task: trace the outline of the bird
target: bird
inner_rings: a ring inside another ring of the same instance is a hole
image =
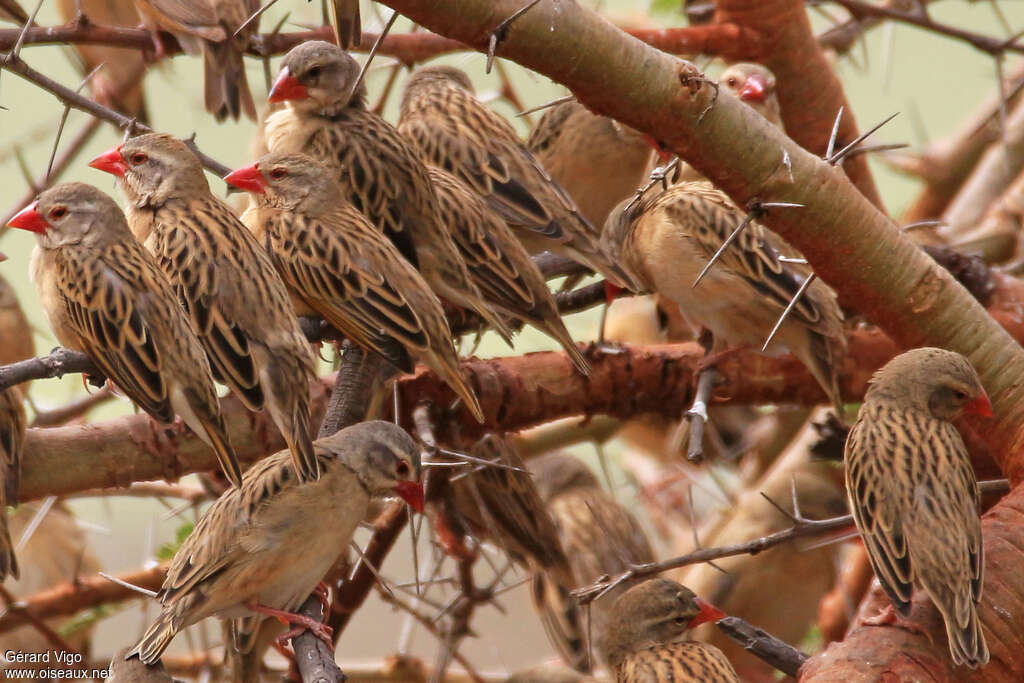
[[[873,570],[896,610],[904,617],[909,614],[914,586],[921,587],[944,618],[952,662],[972,668],[983,666],[989,661],[989,652],[977,612],[982,593],[984,562],[977,482],[965,444],[953,421],[962,415],[992,416],[991,403],[971,363],[959,353],[925,346],[897,355],[873,375],[857,418],[845,445],[846,486],[856,525],[866,547]]]
[[[526,569],[547,571],[567,582],[572,580],[569,562],[562,546],[556,525],[548,511],[522,458],[508,437],[494,432],[477,441],[470,449],[469,454],[476,459],[498,464],[484,467],[472,474],[449,482],[451,496],[432,495],[428,508],[434,512],[434,520],[444,546],[453,541],[456,548],[467,531],[480,539],[487,539],[505,551],[514,560]],[[466,550],[459,548],[454,554],[463,554]]]
[[[251,645],[248,638],[265,615],[285,619],[329,639],[329,629],[319,622],[295,614],[350,542],[355,528],[366,515],[372,499],[399,496],[418,512],[423,511],[423,490],[419,480],[419,450],[412,438],[396,425],[381,421],[360,422],[313,442],[323,475],[314,482],[300,484],[287,449],[263,459],[247,471],[241,487],[229,489],[209,507],[172,559],[158,597],[162,611],[128,655],[150,665],[157,662],[177,632],[212,615],[235,620],[235,648],[244,654]]]
[[[748,62],[739,62],[731,65],[724,70],[718,80],[719,85],[723,86],[778,128],[783,128],[779,103],[776,94],[776,78],[771,70],[760,64]]]
[[[310,384],[317,380],[315,355],[298,322],[286,288],[265,248],[257,241],[225,203],[212,195],[200,161],[183,141],[166,134],[147,134],[129,139],[91,161],[90,166],[115,175],[127,201],[126,217],[134,236],[150,252],[171,283],[208,356],[215,379],[227,385],[250,411],[267,409],[289,447],[303,482],[319,476],[310,437]]]
[[[343,50],[359,46],[361,41],[361,26],[359,0],[332,0],[332,5],[335,23],[335,33],[338,44]]]
[[[88,86],[95,100],[100,103],[144,123],[148,122],[148,113],[146,107],[142,82],[146,67],[144,52],[134,48],[121,48],[98,44],[79,43],[71,46],[81,59],[82,71],[87,74],[100,67],[90,80]],[[95,25],[119,26],[129,28],[137,28],[139,17],[132,0],[59,0],[57,6],[62,19],[67,23],[78,21],[79,13]]]
[[[37,233],[30,269],[43,308],[59,342],[66,347],[84,352],[107,378],[114,382],[128,397],[158,421],[171,423],[175,413],[214,451],[227,478],[236,486],[241,480],[241,469],[231,445],[206,356],[165,275],[133,236],[119,207],[108,195],[85,183],[64,183],[45,191],[7,224]]]
[[[656,558],[646,534],[637,519],[602,488],[597,478],[584,462],[570,454],[556,451],[533,458],[528,462],[538,490],[554,522],[572,571],[572,582],[567,586],[548,573],[539,571],[533,577],[532,598],[550,640],[567,664],[580,671],[589,671],[592,665],[589,659],[588,632],[601,633],[613,615],[610,609],[613,600],[634,583],[625,582],[591,605],[589,630],[577,603],[568,595],[571,589],[592,584],[602,576],[614,576],[638,564],[654,562]],[[607,652],[600,653],[607,660]]]
[[[647,181],[652,165],[654,150],[647,136],[613,119],[595,114],[577,101],[571,100],[549,107],[527,137],[526,145],[547,172],[571,197],[584,217],[594,226],[603,226],[612,210],[621,202],[629,198]]]
[[[409,140],[415,143],[427,161],[452,173],[485,199],[509,224],[531,252],[550,250],[572,259],[598,272],[619,287],[636,289],[631,279],[601,247],[600,230],[584,218],[565,190],[553,180],[504,118],[488,109],[476,98],[469,77],[461,70],[448,66],[431,66],[418,69],[407,81],[401,103],[398,130]]]
[[[326,166],[306,155],[270,153],[251,165],[236,170],[224,178],[229,184],[252,193],[255,200],[242,216],[242,222],[266,248],[285,282],[299,315],[319,315],[363,348],[380,354],[402,372],[413,372],[413,357],[423,361],[451,386],[477,420],[484,421],[478,399],[459,368],[459,361],[441,304],[421,276],[359,210],[340,198],[344,195]]]
[[[306,153],[331,167],[343,190],[343,195],[394,243],[404,257],[418,269],[437,296],[476,312],[511,345],[511,332],[506,323],[493,312],[474,283],[452,239],[438,216],[438,203],[425,166],[416,149],[390,124],[366,107],[366,85],[357,82],[360,67],[353,57],[333,44],[322,41],[307,41],[287,52],[268,99],[272,103],[285,102],[287,107],[267,117],[263,136],[269,152]]]
[[[590,375],[590,364],[573,340],[564,323],[544,277],[525,249],[499,215],[461,180],[440,168],[428,165],[428,172],[438,198],[441,220],[448,229],[475,282],[486,300],[493,308],[535,326],[556,340],[566,351],[576,368],[584,375]]]
[[[726,195],[707,182],[681,182],[663,191],[646,193],[631,206],[620,206],[606,224],[603,238],[647,288],[672,300],[692,326],[700,325],[712,331],[715,349],[722,350],[727,345],[761,348],[781,316],[811,274],[810,267],[781,258],[792,254],[783,239],[756,221],[750,221],[695,287],[698,276],[733,231],[748,218]],[[775,356],[788,350],[803,362],[841,416],[843,407],[838,380],[839,367],[846,348],[842,313],[834,291],[818,278],[811,282],[784,321],[765,353]]]
[[[0,391],[0,582],[4,581],[10,576],[19,578],[19,569],[10,533],[8,522],[7,506],[16,504],[18,500],[17,493],[20,475],[21,459],[21,449],[24,441],[26,429],[26,418],[21,391],[18,387],[11,387]]]
[[[699,598],[685,586],[664,578],[654,578],[632,587],[613,602],[610,611],[613,616],[600,637],[603,651],[607,653],[609,666],[617,683],[738,683],[739,679],[730,662],[717,648],[685,638],[690,630],[703,623],[715,621],[725,617],[724,613]]]
[[[4,341],[0,346],[0,366],[35,357],[35,346],[33,338],[33,330],[20,304],[15,290],[8,280],[0,276],[0,337]],[[0,256],[0,262],[5,259]]]
[[[229,117],[237,121],[243,112],[251,121],[256,119],[255,107],[246,76],[243,55],[251,37],[258,29],[258,20],[252,21],[239,30],[259,7],[259,1],[252,0],[133,0],[144,26],[152,32],[158,58],[164,56],[165,50],[158,32],[163,29],[173,35],[187,54],[202,54],[204,62],[204,89],[205,107],[219,122]]]

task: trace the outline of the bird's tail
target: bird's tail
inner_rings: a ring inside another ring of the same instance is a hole
[[[424,359],[428,365],[446,382],[465,404],[476,420],[481,423],[485,421],[481,406],[474,390],[470,387],[460,369],[457,356],[452,346],[449,359],[431,350]]]
[[[562,346],[579,372],[585,376],[589,376],[592,369],[590,363],[572,338],[557,310],[552,310],[544,314],[543,323],[538,325],[540,329],[553,338]]]
[[[954,615],[943,615],[952,659],[956,665],[965,665],[972,669],[986,665],[989,661],[990,655],[978,617],[976,605],[972,605],[968,608],[966,623],[961,626],[957,624]]]
[[[5,581],[9,575],[19,579],[19,570],[15,555],[14,550],[9,531],[6,506],[0,512],[0,582]]]
[[[148,665],[156,664],[176,634],[178,629],[174,626],[172,617],[166,613],[161,613],[155,622],[146,632],[137,644],[125,655],[125,660],[137,655],[142,662]]]
[[[533,601],[551,645],[557,650],[565,663],[580,673],[589,673],[592,669],[589,649],[585,639],[584,626],[580,609],[567,588],[542,572],[534,574],[531,590]]]
[[[341,48],[347,50],[353,46],[359,46],[361,38],[361,28],[359,0],[332,0],[335,22],[335,31],[338,44]]]
[[[301,482],[316,481],[320,475],[320,468],[312,443],[309,424],[309,386],[304,368],[300,367],[298,363],[288,363],[288,359],[281,354],[274,363],[285,364],[265,366],[262,382],[267,389],[267,407],[273,420],[280,430],[292,454],[293,465]]]
[[[198,436],[212,448],[226,477],[235,486],[241,486],[242,471],[228,436],[225,422],[217,404],[206,406],[202,400],[192,392],[186,390],[183,397],[172,396],[172,407]]]
[[[220,43],[208,42],[204,44],[203,53],[204,58],[205,100],[206,109],[220,122],[229,117],[237,121],[243,111],[250,120],[256,119],[254,102],[247,81],[242,54],[233,44],[230,39]]]

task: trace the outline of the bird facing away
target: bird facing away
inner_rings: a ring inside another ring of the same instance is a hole
[[[508,438],[498,434],[489,434],[473,445],[469,453],[476,458],[503,466],[490,466],[450,483],[452,494],[431,505],[436,506],[435,524],[442,526],[440,537],[444,539],[449,531],[461,536],[467,531],[481,539],[488,539],[507,553],[514,560],[526,568],[547,571],[565,581],[572,581],[569,565],[558,535],[558,531],[539,494],[521,456]],[[452,471],[448,468],[439,468],[437,472]]]
[[[294,623],[310,625],[293,614],[305,601],[350,542],[357,524],[365,517],[372,499],[399,496],[420,512],[423,508],[423,491],[419,480],[419,450],[413,441],[399,426],[381,420],[358,423],[313,443],[322,472],[319,480],[304,484],[299,483],[287,450],[263,459],[247,471],[241,487],[228,490],[205,513],[173,558],[158,597],[162,613],[129,653],[149,665],[157,661],[178,631],[211,615],[235,620],[235,647],[246,653],[251,633],[265,615],[289,618]]]
[[[909,614],[914,586],[922,588],[943,616],[953,663],[974,668],[989,662],[989,653],[977,612],[982,590],[984,561],[979,510],[979,493],[969,455],[953,420],[964,414],[991,416],[991,404],[972,365],[960,354],[936,348],[918,348],[897,356],[874,374],[857,419],[848,437],[845,452],[847,490],[856,523],[878,579],[896,609],[904,616]]]
[[[206,108],[220,122],[229,116],[237,121],[241,113],[255,121],[255,109],[244,67],[243,54],[258,26],[258,20],[254,20],[235,36],[234,34],[259,7],[259,2],[254,0],[133,0],[144,25],[152,32],[157,48],[157,57],[163,57],[164,49],[157,32],[164,30],[174,35],[184,51],[190,54],[202,54],[204,62],[204,87]]]
[[[574,342],[563,321],[543,275],[524,248],[501,217],[470,188],[453,175],[435,166],[429,166],[428,171],[438,198],[441,220],[447,226],[474,280],[487,302],[496,309],[537,327],[560,343],[578,370],[585,375],[590,374],[590,364]]]
[[[568,101],[548,108],[532,130],[526,142],[528,148],[554,180],[566,190],[586,219],[594,226],[603,226],[614,207],[631,196],[647,181],[654,150],[643,134],[612,119],[594,114],[577,101]]]
[[[395,246],[370,224],[364,215],[339,197],[344,196],[326,166],[305,155],[272,153],[249,166],[237,170],[224,179],[231,184],[254,194],[255,201],[243,215],[241,220],[266,247],[299,312],[319,315],[363,348],[379,353],[402,372],[413,371],[412,357],[421,359],[451,386],[477,420],[484,421],[477,397],[461,372],[443,307],[419,274],[401,255]]]
[[[739,679],[730,662],[717,648],[685,638],[690,630],[703,623],[717,621],[726,615],[694,595],[688,588],[668,579],[655,578],[635,586],[618,597],[611,606],[612,617],[601,636],[601,644],[618,683],[738,683]]]
[[[567,453],[553,452],[530,460],[529,466],[534,475],[536,485],[557,528],[559,537],[572,571],[572,581],[567,586],[549,573],[539,572],[534,576],[533,599],[549,638],[566,663],[581,671],[590,671],[587,623],[578,605],[569,595],[569,590],[591,584],[603,575],[614,576],[638,564],[653,562],[656,558],[645,533],[636,518],[605,491],[594,474],[581,460]],[[627,581],[590,605],[590,633],[601,634],[612,615],[610,609],[614,599],[634,584]],[[607,660],[607,653],[600,653]]]
[[[91,186],[80,183],[66,183],[42,192],[36,201],[13,218],[8,225],[37,233],[37,246],[33,252],[30,271],[43,308],[58,340],[66,347],[84,352],[108,379],[115,383],[123,393],[158,421],[173,422],[175,412],[214,451],[227,478],[236,486],[241,480],[241,470],[229,440],[207,358],[165,275],[132,235],[122,212],[111,198]]]
[[[434,66],[418,69],[407,82],[402,101],[398,129],[409,140],[415,143],[426,160],[456,176],[487,201],[517,233],[531,253],[548,249],[564,255],[595,270],[620,287],[632,288],[633,282],[600,247],[600,232],[581,215],[569,195],[555,182],[522,141],[508,122],[476,99],[471,83],[464,72],[449,66]]]
[[[321,41],[309,41],[296,46],[285,56],[268,101],[288,103],[286,108],[268,117],[263,133],[269,152],[305,153],[331,167],[345,197],[394,243],[404,257],[414,264],[437,295],[477,313],[511,344],[511,332],[505,322],[491,310],[472,279],[452,239],[440,219],[437,200],[425,166],[416,149],[391,125],[367,108],[364,84],[351,92],[360,71],[357,61],[337,46]]]
[[[215,378],[227,385],[250,411],[266,408],[288,444],[304,482],[319,476],[310,438],[310,383],[316,380],[316,358],[297,321],[285,286],[266,251],[225,204],[211,193],[200,162],[183,141],[166,134],[149,134],[130,139],[93,160],[90,166],[114,174],[128,201],[127,221],[137,240],[145,246],[168,277],[207,354]]]
[[[746,216],[726,195],[706,182],[684,182],[669,187],[666,191],[648,192],[628,210],[621,208],[607,222],[604,236],[611,249],[621,254],[626,266],[643,281],[647,288],[672,300],[689,323],[711,329],[718,350],[727,345],[761,348],[783,312],[812,272],[807,266],[782,260],[788,254],[783,239],[753,220],[724,251],[695,288],[694,283],[710,259]],[[816,278],[801,296],[766,350],[770,355],[790,351],[802,361],[842,416],[842,403],[838,382],[839,365],[846,349],[842,315],[833,290]]]
[[[19,577],[19,572],[8,524],[7,506],[16,504],[21,462],[21,451],[26,429],[26,420],[21,391],[16,387],[11,387],[5,390],[0,390],[0,584],[10,576]]]

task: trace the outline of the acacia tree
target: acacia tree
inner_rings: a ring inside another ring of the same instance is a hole
[[[823,53],[823,44],[843,50],[861,33],[886,20],[914,25],[987,52],[998,62],[1024,51],[1024,43],[971,33],[930,19],[924,2],[904,10],[904,4],[835,0],[852,19],[822,36],[815,36],[802,0],[717,0],[710,23],[671,29],[619,28],[574,0],[388,0],[384,3],[428,30],[385,37],[379,51],[410,65],[447,52],[471,49],[494,52],[563,84],[586,106],[649,134],[750,210],[769,202],[799,203],[803,208],[758,211],[759,219],[802,251],[819,277],[836,289],[843,304],[876,327],[850,329],[850,351],[843,370],[843,396],[858,401],[872,372],[901,348],[931,344],[959,351],[973,362],[993,402],[995,418],[970,435],[971,453],[980,475],[1005,476],[1013,489],[985,514],[983,525],[987,564],[981,613],[993,660],[981,673],[953,672],[946,653],[941,619],[928,600],[915,601],[910,621],[921,628],[853,625],[844,638],[800,667],[800,680],[841,680],[847,677],[1011,681],[1022,677],[1024,579],[1020,576],[1024,462],[1024,353],[1019,312],[1024,292],[1018,278],[963,259],[945,245],[981,245],[990,260],[1008,259],[1015,250],[1024,201],[1024,104],[1011,80],[982,119],[999,121],[996,141],[974,122],[948,147],[919,158],[913,168],[925,179],[924,190],[902,221],[944,217],[948,226],[931,236],[938,245],[923,249],[887,214],[863,155],[821,157],[826,149],[841,150],[859,135],[841,84]],[[695,343],[625,348],[613,354],[590,348],[594,372],[588,379],[575,374],[565,354],[553,352],[465,363],[488,421],[480,426],[463,412],[430,422],[434,439],[455,447],[490,430],[513,431],[573,415],[628,417],[647,412],[676,416],[691,400],[702,351]],[[139,415],[92,425],[33,430],[26,446],[22,500],[185,475],[215,466],[211,455],[198,440]],[[10,51],[4,67],[53,92],[65,103],[122,127],[145,128],[34,71],[17,53],[20,46],[41,43],[96,43],[151,50],[153,40],[145,31],[79,22],[60,27],[0,31],[0,48]],[[822,398],[816,384],[795,361],[741,353],[720,363],[733,403],[814,403]],[[716,87],[692,64],[672,55],[701,53],[762,62],[774,71],[787,136],[732,98],[719,97]],[[326,378],[317,406],[325,434],[359,418],[376,362],[349,348],[337,378]],[[330,620],[339,634],[372,587],[378,565],[407,521],[400,507],[382,512],[353,580],[339,585]],[[0,615],[0,630],[127,596],[123,588],[86,577],[79,582],[29,599],[27,608]],[[454,397],[440,379],[423,370],[399,382],[400,417],[411,430],[421,404],[449,405]],[[282,445],[273,430],[253,430],[241,404],[228,397],[224,409],[240,459],[253,460]],[[0,370],[0,385],[88,369],[88,361],[74,353],[60,353]],[[250,49],[264,58],[312,37],[330,38],[328,27],[311,32],[263,34]],[[303,679],[337,678],[314,638],[294,645],[312,655]],[[595,304],[600,291],[592,289],[561,301],[566,311]],[[89,123],[54,166],[64,168],[96,125]],[[158,568],[129,577],[134,584],[155,589],[163,577]],[[860,613],[873,614],[886,599],[878,588],[865,595]],[[324,334],[315,321],[307,321],[311,339]],[[221,175],[227,170],[207,156],[206,166]],[[468,626],[473,606],[459,613]],[[364,35],[363,48],[377,37]]]

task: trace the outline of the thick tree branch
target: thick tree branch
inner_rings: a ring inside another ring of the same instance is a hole
[[[938,345],[961,352],[973,362],[993,400],[997,417],[987,427],[985,437],[1000,465],[1013,481],[1024,477],[1024,412],[1016,409],[1024,400],[1024,352],[946,272],[942,271],[850,183],[845,174],[798,146],[733,97],[718,96],[693,66],[643,45],[577,3],[540,3],[517,20],[497,52],[564,84],[588,107],[655,136],[745,207],[757,200],[801,203],[805,208],[770,211],[762,220],[804,253],[819,276],[838,290],[840,297],[886,330],[902,346]],[[520,6],[511,0],[386,0],[388,4],[424,26],[485,50],[491,31]],[[718,2],[718,9],[731,17],[753,17],[757,7],[770,7],[802,24],[806,22],[803,5],[797,0]],[[803,64],[798,79],[806,79],[818,69]],[[812,104],[821,93],[809,93]]]

